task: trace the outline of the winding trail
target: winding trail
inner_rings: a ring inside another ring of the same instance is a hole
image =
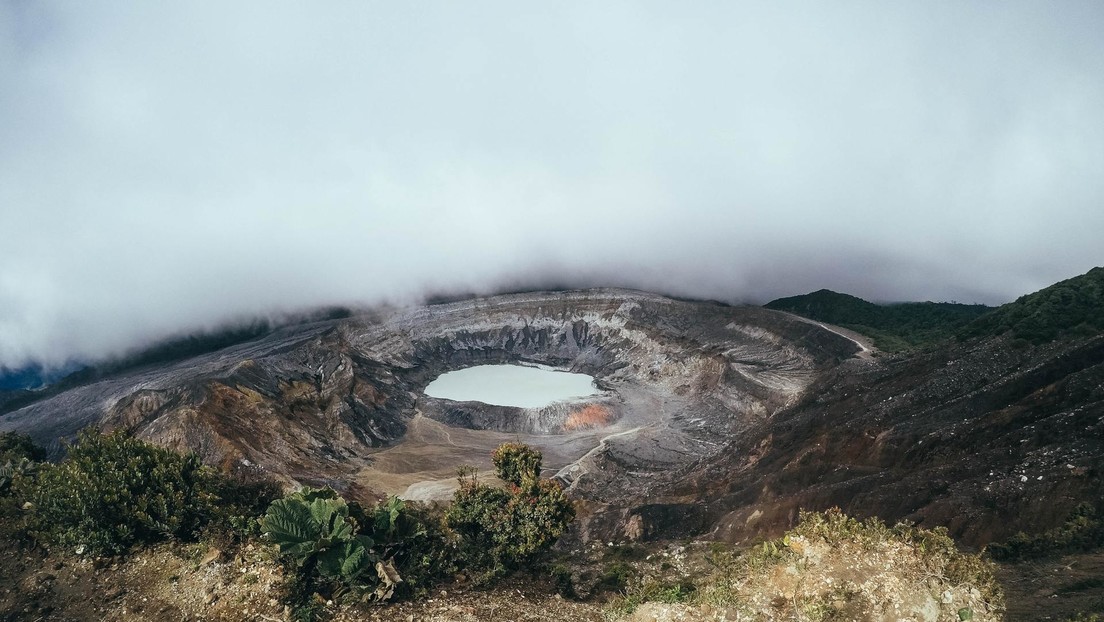
[[[870,361],[881,351],[875,348],[871,339],[857,332],[837,326],[828,324],[783,311],[776,311],[805,323],[815,325],[829,332],[833,333],[851,341],[859,347],[860,351],[854,355],[855,358]]]

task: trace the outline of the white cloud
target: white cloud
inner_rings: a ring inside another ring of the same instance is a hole
[[[950,299],[1000,302],[1099,264],[1104,192],[1104,13],[1097,3],[959,3],[936,5],[737,3],[279,3],[104,5],[17,1],[0,4],[0,365],[102,355],[241,315],[333,303],[411,300],[432,289],[484,291],[518,282],[606,283],[729,300],[759,300],[827,287],[877,299]]]

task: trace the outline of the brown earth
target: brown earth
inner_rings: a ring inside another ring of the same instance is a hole
[[[0,543],[0,620],[53,622],[93,620],[171,622],[208,620],[230,622],[287,620],[289,612],[280,601],[284,594],[284,574],[266,546],[226,552],[203,545],[160,545],[126,558],[93,559],[26,548],[11,542]],[[895,590],[913,590],[924,582],[902,584],[898,578],[909,574],[899,555],[862,556],[865,571],[848,561],[848,551],[804,550],[804,557],[815,556],[814,569],[791,574],[777,568],[742,586],[747,606],[718,603],[715,583],[709,587],[717,566],[708,562],[717,548],[703,542],[638,545],[593,545],[565,560],[585,587],[619,563],[631,567],[637,581],[690,582],[701,590],[694,602],[686,604],[649,603],[625,618],[637,621],[713,622],[727,620],[795,619],[785,613],[798,594],[808,606],[820,586],[831,593],[830,579],[839,586],[851,581],[856,593],[880,594],[884,604]],[[506,621],[593,622],[619,617],[610,613],[622,587],[593,591],[586,602],[562,598],[549,576],[519,576],[489,591],[453,584],[434,589],[420,601],[356,607],[332,606],[325,608],[336,622],[356,620],[458,622]],[[1006,620],[1066,620],[1078,613],[1104,612],[1104,553],[1100,552],[998,567],[998,577],[1005,593]],[[778,594],[786,594],[786,605],[773,605]],[[761,614],[748,613],[757,601]],[[897,593],[901,603],[910,600]],[[942,609],[960,608],[952,603]]]

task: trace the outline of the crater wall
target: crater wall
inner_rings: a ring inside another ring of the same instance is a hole
[[[258,340],[156,369],[142,370],[82,386],[0,417],[0,429],[22,430],[60,450],[59,442],[88,424],[103,429],[124,428],[147,440],[178,449],[196,451],[210,464],[253,464],[289,482],[328,484],[355,496],[402,494],[414,498],[448,497],[455,468],[464,463],[490,470],[489,452],[503,440],[522,440],[543,450],[546,465],[589,509],[594,531],[627,508],[650,503],[649,492],[672,472],[712,458],[733,438],[799,399],[815,377],[860,349],[853,341],[814,325],[766,309],[674,300],[620,289],[511,295],[410,309],[376,310],[349,318],[286,328]],[[539,409],[509,409],[472,402],[456,403],[424,396],[421,389],[440,374],[467,366],[518,362],[537,363],[593,376],[604,393],[592,398]],[[664,516],[658,505],[648,512]]]

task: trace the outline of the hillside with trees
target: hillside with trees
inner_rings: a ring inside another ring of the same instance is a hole
[[[1036,344],[1044,343],[1065,337],[1084,337],[1104,332],[1104,267],[1096,267],[1082,275],[1062,281],[1021,298],[979,318],[961,331],[964,338],[996,336],[1010,334],[1014,339]]]
[[[986,305],[945,302],[911,302],[888,304],[876,304],[857,297],[824,289],[808,294],[777,299],[764,305],[768,309],[783,311],[850,329],[871,337],[878,348],[888,352],[898,352],[920,348],[951,338],[975,320],[994,309]]]

